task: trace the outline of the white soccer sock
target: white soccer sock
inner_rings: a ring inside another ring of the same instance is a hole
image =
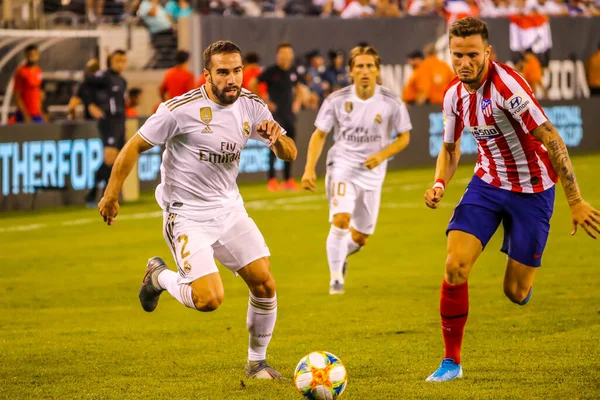
[[[363,247],[359,245],[352,239],[352,235],[348,235],[347,240],[347,257],[359,251],[359,250]]]
[[[178,275],[176,272],[169,270],[163,270],[158,276],[158,282],[161,288],[166,290],[177,300],[182,304],[187,307],[191,308],[196,309],[192,297],[192,289],[189,283],[178,284]]]
[[[349,229],[342,229],[332,225],[329,234],[327,238],[326,247],[331,279],[331,284],[336,280],[342,283],[344,282],[343,273],[342,274],[343,267],[348,251],[348,246],[346,242],[346,238],[349,233]]]
[[[267,348],[272,336],[276,321],[277,315],[277,297],[269,298],[257,298],[250,292],[247,316],[247,326],[249,334],[248,361],[256,361],[265,360]]]

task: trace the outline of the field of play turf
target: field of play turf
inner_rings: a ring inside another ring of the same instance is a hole
[[[433,168],[390,172],[385,184],[378,226],[365,249],[350,258],[345,295],[329,296],[325,241],[329,229],[327,204],[321,179],[318,192],[268,193],[264,184],[241,186],[248,211],[264,234],[272,254],[271,263],[277,284],[279,315],[267,361],[290,380],[282,382],[248,381],[243,374],[247,348],[246,313],[249,292],[241,279],[222,269],[226,300],[215,313],[201,313],[183,307],[165,292],[155,313],[144,313],[137,297],[147,258],[159,254],[173,267],[173,261],[162,234],[162,215],[151,193],[144,195],[138,203],[122,205],[116,224],[108,228],[95,210],[76,208],[0,214],[0,399],[163,399],[268,400],[301,399],[290,378],[300,357],[313,350],[326,350],[340,357],[348,369],[349,382],[342,399],[551,399],[600,398],[600,242],[589,238],[582,229],[571,237],[570,212],[559,187],[550,238],[529,304],[521,308],[504,297],[502,285],[506,256],[500,252],[501,227],[473,269],[469,282],[471,308],[463,346],[464,379],[445,383],[427,383],[423,380],[439,366],[443,349],[438,309],[446,246],[445,227],[472,173],[472,165],[463,165],[450,184],[440,209],[431,211],[423,203],[423,192],[432,182]],[[572,158],[584,198],[596,207],[600,208],[599,155]]]

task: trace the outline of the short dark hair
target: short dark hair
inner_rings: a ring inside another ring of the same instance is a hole
[[[117,55],[121,55],[125,56],[126,55],[126,51],[121,49],[117,49],[113,51],[110,56],[113,57],[111,56]]]
[[[177,65],[181,65],[185,63],[189,60],[189,52],[183,50],[179,50],[176,52],[175,59]]]
[[[486,23],[482,21],[472,17],[467,17],[454,22],[449,29],[449,38],[456,37],[464,38],[475,35],[480,35],[485,43],[487,43],[489,39],[488,29]]]
[[[253,52],[250,52],[245,55],[245,63],[250,64],[258,64],[260,61],[260,59],[257,53]]]
[[[362,55],[370,55],[374,57],[376,67],[379,69],[380,67],[380,57],[378,51],[374,47],[368,46],[357,46],[351,50],[349,58],[349,64],[350,70],[353,66],[356,57]]]
[[[31,44],[24,48],[24,53],[27,54],[32,51],[37,50],[38,50],[38,46],[35,44]]]
[[[237,45],[230,41],[221,40],[213,43],[206,48],[203,53],[203,61],[205,69],[210,70],[211,66],[211,56],[218,54],[224,54],[237,53],[241,55],[241,50]]]
[[[285,42],[280,42],[277,46],[277,51],[278,51],[283,48],[292,48],[292,46],[290,42],[289,42],[283,41]]]
[[[129,88],[128,95],[130,98],[139,96],[142,93],[142,89],[138,87],[134,87],[130,89]]]

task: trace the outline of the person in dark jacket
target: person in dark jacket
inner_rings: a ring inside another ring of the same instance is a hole
[[[104,162],[96,172],[94,185],[86,196],[85,200],[89,207],[95,207],[98,188],[105,187],[111,174],[112,166],[119,152],[125,143],[126,102],[127,82],[121,75],[127,65],[127,58],[124,50],[115,50],[109,57],[109,66],[107,70],[96,73],[90,80],[85,92],[81,93],[83,103],[87,106],[87,110],[92,117],[98,121],[98,128],[104,147]]]

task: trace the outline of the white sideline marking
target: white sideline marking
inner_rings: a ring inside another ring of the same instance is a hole
[[[292,197],[268,198],[257,199],[245,202],[245,208],[253,210],[265,211],[278,210],[291,211],[314,210],[321,210],[327,208],[326,196],[325,192],[320,194],[315,194]],[[20,231],[28,231],[59,226],[64,227],[85,225],[95,223],[103,223],[99,214],[97,218],[84,218],[69,220],[54,224],[39,224],[17,225],[5,227],[0,227],[0,233],[4,233]],[[131,214],[119,215],[116,221],[137,220],[155,218],[159,218],[163,216],[163,211],[156,211]],[[426,184],[408,184],[397,186],[389,186],[400,182],[392,179],[386,182],[387,186],[382,189],[383,193],[399,191],[408,191],[421,188],[426,188]],[[427,208],[423,203],[415,203],[383,202],[380,207],[390,209],[408,209]],[[441,203],[440,208],[452,208],[455,204]],[[453,182],[461,184],[470,182],[470,179],[460,179]],[[314,202],[316,204],[302,204]],[[248,196],[250,199],[254,196]]]

